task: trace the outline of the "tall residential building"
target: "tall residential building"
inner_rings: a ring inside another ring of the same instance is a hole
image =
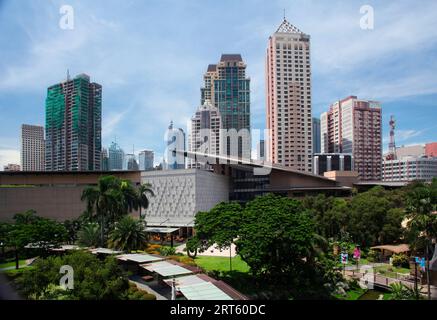
[[[45,171],[45,166],[44,164],[45,160],[45,150],[44,131],[44,127],[42,126],[23,124],[21,128],[21,167],[23,171]]]
[[[68,75],[66,80],[62,82],[49,87],[47,91],[46,106],[46,127],[45,166],[47,171],[98,171],[101,167],[101,132],[102,86],[96,83],[91,83],[88,75],[81,74],[72,79]]]
[[[16,164],[8,164],[4,166],[4,171],[10,171],[8,172],[15,171],[21,171],[21,169],[20,165]]]
[[[188,143],[188,150],[191,152],[196,152],[204,154],[220,155],[220,143],[221,115],[217,108],[211,104],[210,100],[205,100],[204,104],[198,108],[195,114],[191,119]],[[200,168],[201,164],[195,162],[191,157],[188,161],[188,168]]]
[[[432,142],[434,143],[427,143],[425,146],[425,155],[429,157],[436,157],[437,159],[437,142]]]
[[[111,147],[110,145],[109,150],[108,169],[112,171],[117,170],[123,170],[124,151],[122,150],[116,142],[112,142]]]
[[[150,150],[144,150],[139,153],[139,170],[144,171],[148,171],[153,170],[154,166],[154,151]]]
[[[379,102],[365,100],[360,100],[355,96],[351,96],[332,104],[328,112],[321,114],[321,130],[322,140],[321,153],[343,153],[352,154],[354,161],[354,170],[358,172],[360,180],[381,180],[382,150],[381,109]]]
[[[268,158],[270,162],[306,172],[312,172],[312,126],[311,85],[310,37],[291,24],[285,18],[278,29],[269,39],[266,58],[266,125],[270,132],[268,147]]]
[[[134,171],[140,170],[138,164],[136,160],[135,154],[126,154],[124,158],[123,166],[123,170]]]
[[[312,121],[312,128],[313,148],[313,154],[320,153],[321,151],[321,134],[320,119],[316,118],[313,118]]]
[[[106,148],[104,148],[102,149],[101,158],[101,170],[104,171],[108,171],[109,169],[109,159],[108,152]]]
[[[182,153],[186,151],[185,142],[186,137],[184,131],[180,128],[176,129],[173,125],[173,122],[171,122],[166,132],[165,137],[166,145],[165,156],[163,160],[165,170],[185,169],[185,157]]]
[[[204,86],[201,90],[201,106],[207,100],[211,101],[211,104],[218,109],[221,116],[222,129],[228,130],[235,129],[235,133],[231,138],[230,133],[221,137],[223,145],[221,153],[237,157],[250,158],[251,149],[250,128],[250,80],[246,75],[246,66],[240,54],[222,54],[220,61],[217,65],[209,65],[206,73],[204,76]]]

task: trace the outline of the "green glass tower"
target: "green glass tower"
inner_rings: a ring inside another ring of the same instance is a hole
[[[211,101],[212,105],[218,109],[222,118],[222,128],[227,130],[234,129],[240,133],[238,140],[238,157],[245,157],[250,158],[251,143],[250,136],[241,134],[244,128],[249,135],[250,131],[250,78],[246,77],[246,66],[240,54],[222,54],[221,58],[218,64],[209,65],[207,71],[204,76],[204,86],[201,90],[201,106],[207,99]],[[220,137],[224,142],[224,149],[220,152],[229,155],[237,155],[232,153],[229,141],[225,141],[226,137]]]
[[[72,79],[67,75],[67,80],[49,87],[47,91],[46,106],[46,138],[45,165],[46,171],[101,171],[101,123],[102,101],[102,86],[96,83],[90,83],[89,75],[81,74]]]

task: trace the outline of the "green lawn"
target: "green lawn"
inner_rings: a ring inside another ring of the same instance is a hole
[[[404,274],[408,274],[410,273],[410,269],[406,268],[390,266],[391,265],[384,265],[375,268],[375,272],[379,273],[388,277],[395,278],[397,273]]]
[[[203,256],[199,256],[195,258],[196,264],[207,271],[221,271],[225,272],[230,270],[230,265],[228,257],[217,257]],[[249,266],[242,260],[240,256],[235,256],[237,257],[232,258],[232,270],[241,272],[245,273],[249,272]]]
[[[347,296],[335,295],[336,298],[342,300],[358,300],[367,290],[360,288],[356,288],[358,289],[349,290],[346,292]]]
[[[11,261],[9,262],[1,263],[0,265],[0,269],[6,268],[10,267],[15,266],[15,261]],[[27,260],[19,260],[19,265],[20,267],[25,265],[26,261]]]

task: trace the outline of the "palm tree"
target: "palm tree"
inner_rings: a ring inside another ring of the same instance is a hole
[[[129,252],[133,250],[140,250],[145,248],[147,243],[147,235],[145,229],[145,222],[141,220],[136,220],[129,216],[125,216],[116,224],[115,229],[111,233],[109,241],[109,246],[116,249]]]
[[[115,208],[119,207],[120,199],[119,195],[117,191],[119,184],[119,179],[113,176],[105,176],[100,178],[96,187],[89,187],[85,188],[81,196],[81,201],[87,201],[87,213],[90,217],[100,219],[101,236],[100,241],[102,246],[104,246],[104,232],[105,216],[114,217]]]
[[[141,184],[138,189],[138,197],[139,211],[140,209],[139,215],[140,219],[141,219],[145,218],[142,215],[141,210],[143,207],[146,211],[147,210],[149,206],[149,201],[148,194],[149,194],[154,197],[154,193],[149,183],[145,183],[147,184]]]
[[[78,233],[78,241],[79,245],[87,247],[96,247],[98,244],[100,239],[99,238],[99,227],[97,223],[89,223],[84,225]]]

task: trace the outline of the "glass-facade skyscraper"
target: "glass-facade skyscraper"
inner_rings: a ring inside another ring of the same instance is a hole
[[[111,147],[110,145],[109,150],[108,169],[111,170],[123,170],[124,152],[119,146],[116,142],[112,142]]]
[[[239,135],[237,139],[233,142],[235,146],[231,147],[231,137],[222,135],[220,138],[222,143],[222,149],[220,153],[233,156],[237,156],[233,150],[238,151],[238,157],[250,158],[251,143],[250,138],[250,80],[246,75],[246,66],[240,54],[222,54],[219,64],[209,65],[207,71],[204,76],[204,86],[201,90],[201,105],[204,105],[206,100],[210,100],[212,105],[218,109],[222,119],[221,123],[222,129],[230,130],[235,129]],[[242,129],[246,129],[245,133]]]
[[[46,106],[46,122],[45,167],[47,171],[97,171],[101,169],[101,123],[102,101],[102,88],[100,84],[90,82],[90,76],[81,74],[72,79],[68,75],[66,80],[60,83],[50,86],[47,91]]]

